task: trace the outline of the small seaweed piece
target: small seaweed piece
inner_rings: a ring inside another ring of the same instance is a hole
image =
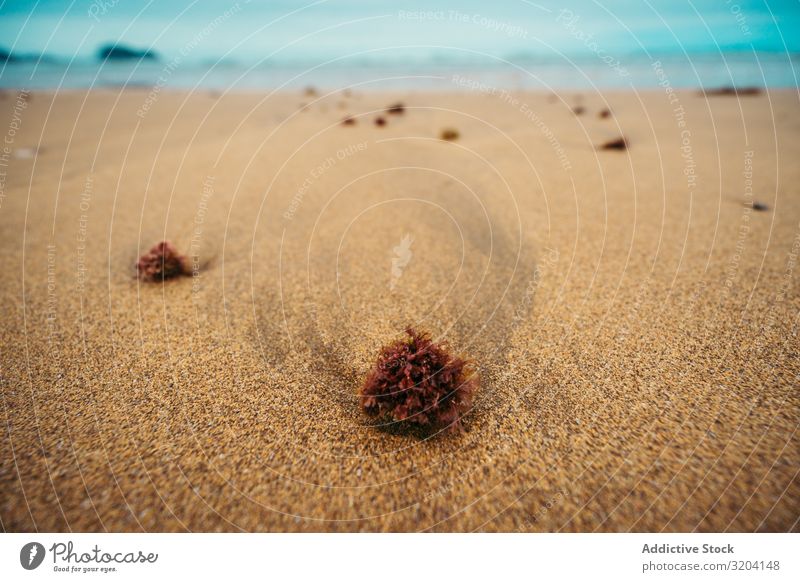
[[[616,139],[606,142],[600,146],[600,150],[626,150],[628,147],[628,143],[624,136]]]
[[[399,102],[389,106],[385,111],[390,114],[395,114],[397,115],[405,113],[405,107],[403,103]]]
[[[741,87],[739,88],[731,86],[726,86],[724,87],[720,87],[708,89],[709,90],[700,91],[700,95],[711,96],[754,96],[762,94],[762,88],[753,86],[751,87]]]
[[[181,254],[177,250],[169,241],[161,241],[155,245],[146,253],[141,256],[137,263],[137,269],[138,277],[144,281],[162,281],[182,275],[188,274],[189,270],[186,258]]]
[[[452,141],[456,140],[461,136],[457,129],[447,128],[441,131],[440,138],[446,141]]]
[[[469,363],[465,360],[450,354],[445,344],[435,344],[427,333],[419,333],[411,328],[406,328],[407,339],[394,342],[382,349],[376,363],[359,392],[361,409],[370,416],[435,430],[441,429],[461,430],[463,416],[471,409],[473,396],[478,387],[477,377],[469,371]]]

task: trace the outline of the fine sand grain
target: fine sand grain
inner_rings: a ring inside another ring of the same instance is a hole
[[[682,92],[612,93],[583,97],[577,117],[574,95],[373,93],[194,94],[107,89],[90,92],[39,93],[23,107],[11,91],[0,105],[3,132],[19,112],[0,199],[0,243],[3,433],[0,443],[0,518],[6,531],[474,531],[797,531],[800,516],[798,354],[800,207],[800,109],[796,93],[772,91],[743,98]],[[358,409],[357,391],[382,344],[399,337],[411,323],[473,360],[482,382],[464,432],[423,438],[394,426],[379,428]],[[166,238],[189,257],[194,275],[156,284],[136,280],[136,257]],[[379,128],[374,121],[399,101],[404,111]],[[596,146],[625,135],[627,150],[602,151]],[[439,139],[444,127],[458,131],[457,142]]]

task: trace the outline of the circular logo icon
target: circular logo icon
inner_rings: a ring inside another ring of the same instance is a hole
[[[40,566],[44,559],[45,555],[45,549],[43,545],[37,542],[30,542],[23,546],[20,552],[20,562],[23,568],[27,570],[33,570]]]

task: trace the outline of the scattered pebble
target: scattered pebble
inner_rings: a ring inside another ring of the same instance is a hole
[[[598,113],[598,117],[602,119],[605,119],[611,117],[611,111],[607,108],[602,110]]]
[[[356,120],[354,117],[350,116],[346,116],[341,121],[342,125],[351,126],[356,124]]]
[[[572,110],[575,115],[579,116],[584,114],[585,112],[585,107],[581,106],[575,106]]]
[[[380,117],[375,118],[374,122],[376,126],[382,127],[386,125],[387,122],[386,122],[385,118],[378,116]]]

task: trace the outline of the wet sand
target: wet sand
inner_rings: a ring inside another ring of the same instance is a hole
[[[694,91],[590,94],[496,93],[370,93],[195,94],[103,89],[91,92],[37,93],[23,105],[12,91],[0,102],[0,129],[9,139],[0,209],[1,381],[4,425],[0,446],[0,517],[5,531],[797,531],[800,527],[798,347],[800,216],[800,109],[796,92],[774,91],[755,96],[703,96]],[[422,436],[368,420],[358,408],[357,391],[382,344],[399,337],[408,323],[429,331],[475,362],[482,383],[463,433]],[[164,238],[188,254],[193,274],[164,284],[136,280],[136,257]],[[599,146],[622,137],[628,149],[603,151]],[[401,115],[384,110],[399,101],[406,106]],[[447,128],[459,134],[449,142],[439,138]]]

